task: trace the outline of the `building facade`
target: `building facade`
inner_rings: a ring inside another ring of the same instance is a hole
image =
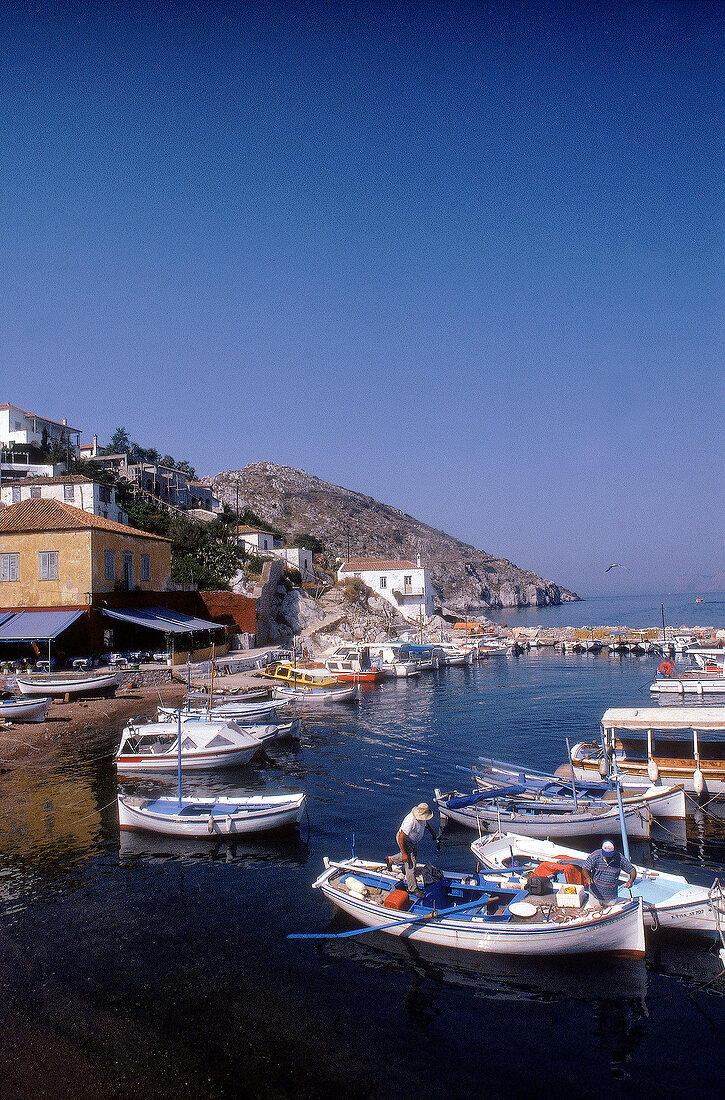
[[[169,539],[144,532],[54,499],[30,498],[0,509],[0,608],[81,606],[90,604],[96,595],[120,591],[162,592],[170,588],[171,544]]]
[[[353,559],[344,563],[338,571],[338,580],[343,581],[352,577],[358,578],[375,593],[385,599],[406,619],[417,622],[431,617],[434,613],[434,595],[428,570],[421,566],[419,557],[416,563],[405,560],[399,561],[387,559]]]
[[[40,478],[27,478],[17,483],[0,485],[0,504],[9,505],[30,499],[54,499],[122,524],[128,524],[128,516],[117,503],[115,488],[79,475],[60,475],[60,476]]]
[[[70,452],[72,457],[78,457],[80,448],[80,439],[81,431],[68,425],[65,419],[59,422],[30,413],[9,404],[1,404],[0,409],[0,445],[7,447],[12,445],[38,447],[54,445]]]

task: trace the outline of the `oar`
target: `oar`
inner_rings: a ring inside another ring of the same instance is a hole
[[[287,934],[287,939],[331,939],[350,938],[372,932],[385,930],[403,925],[415,924],[425,921],[436,921],[447,915],[464,912],[483,905],[484,901],[480,898],[475,901],[441,910],[434,915],[433,913],[399,919],[383,925],[361,928],[339,933],[293,933]]]

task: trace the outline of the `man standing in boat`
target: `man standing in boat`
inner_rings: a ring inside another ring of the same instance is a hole
[[[418,845],[427,829],[436,842],[437,849],[440,845],[438,837],[430,822],[433,817],[433,813],[428,803],[421,803],[413,808],[402,822],[396,837],[400,852],[393,856],[386,857],[387,868],[392,870],[393,866],[402,864],[405,869],[406,886],[411,893],[418,893],[415,873]]]
[[[617,901],[620,871],[630,874],[625,886],[629,890],[635,881],[636,873],[634,866],[624,855],[616,851],[611,840],[605,840],[600,849],[588,856],[582,867],[582,875],[591,897],[601,907],[610,905]]]

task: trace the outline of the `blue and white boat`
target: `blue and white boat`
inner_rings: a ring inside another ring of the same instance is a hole
[[[722,889],[717,879],[708,887],[691,884],[682,876],[668,872],[635,865],[637,876],[630,891],[626,891],[623,885],[628,876],[622,871],[619,895],[622,900],[631,897],[642,899],[646,925],[651,929],[677,930],[715,934],[721,926],[725,930],[725,912]],[[565,885],[565,865],[580,867],[589,853],[548,841],[512,833],[497,833],[476,839],[471,846],[474,855],[487,868],[514,872],[522,878],[534,873],[543,865],[542,872],[550,876],[555,865],[560,867],[558,874],[554,872],[555,881]]]
[[[535,896],[504,873],[464,874],[417,866],[419,888],[414,895],[401,888],[398,874],[387,870],[386,865],[355,858],[340,863],[324,859],[324,871],[313,884],[332,904],[365,927],[409,940],[472,952],[528,956],[548,956],[605,952],[642,958],[645,948],[642,899],[620,901],[605,910],[556,907],[544,898]],[[289,938],[333,939],[365,934],[362,930],[339,933],[299,933]]]

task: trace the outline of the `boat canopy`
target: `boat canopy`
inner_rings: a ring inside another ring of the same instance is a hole
[[[157,606],[152,606],[145,608],[123,609],[103,609],[103,614],[109,617],[129,623],[136,626],[167,633],[177,634],[204,631],[226,630],[224,625],[201,619]]]
[[[613,729],[639,731],[651,729],[667,731],[695,729],[699,731],[718,730],[725,730],[725,707],[691,706],[685,707],[635,708],[609,708],[600,722],[605,729]]]
[[[0,642],[8,642],[50,640],[55,639],[85,613],[83,609],[74,609],[66,611],[21,611],[0,622]]]

